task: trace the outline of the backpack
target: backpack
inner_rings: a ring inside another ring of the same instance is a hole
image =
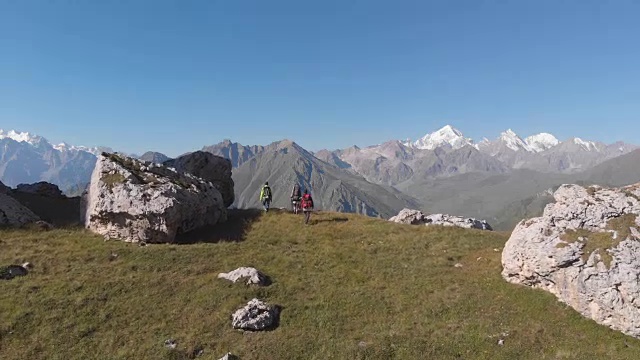
[[[294,186],[293,197],[295,198],[299,198],[301,197],[301,193],[300,188],[297,184],[295,185]]]
[[[313,207],[313,201],[310,194],[305,194],[302,198],[301,207],[304,209]]]
[[[264,186],[264,190],[263,194],[264,198],[270,199],[271,197],[271,190],[269,186]]]

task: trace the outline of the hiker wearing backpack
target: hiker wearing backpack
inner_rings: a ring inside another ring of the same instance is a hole
[[[305,217],[305,224],[309,224],[308,223],[310,219],[311,211],[313,211],[314,206],[313,201],[313,200],[310,193],[305,189],[302,197],[301,204]]]
[[[290,197],[292,205],[293,211],[296,215],[298,212],[301,199],[301,192],[300,187],[298,183],[295,183]]]
[[[268,212],[270,204],[272,200],[272,193],[267,181],[263,186],[260,193],[260,200],[262,204],[265,211],[266,212]]]

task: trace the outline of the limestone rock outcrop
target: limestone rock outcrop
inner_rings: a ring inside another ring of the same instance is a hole
[[[586,188],[576,185],[563,185],[554,194],[555,202],[547,205],[542,216],[520,222],[505,245],[502,255],[503,278],[510,282],[543,289],[550,292],[583,315],[601,324],[635,337],[640,337],[640,252],[640,183],[627,187],[610,189],[594,186]]]
[[[108,238],[120,239],[130,242],[141,242],[149,243],[172,242],[177,234],[190,231],[204,226],[226,221],[227,211],[220,192],[209,182],[189,174],[183,174],[162,165],[142,161],[119,154],[103,153],[98,157],[87,193],[83,197],[82,206],[83,222],[87,228]]]
[[[247,279],[246,284],[248,285],[255,284],[253,285],[265,286],[269,284],[268,277],[256,269],[252,267],[240,267],[228,273],[222,273],[218,274],[218,278],[226,279],[235,283],[236,282],[241,279]]]
[[[249,301],[245,307],[239,309],[232,314],[232,326],[237,329],[250,330],[262,330],[269,329],[277,325],[279,317],[279,308],[268,304],[256,298]]]
[[[27,193],[35,194],[48,197],[57,198],[63,198],[65,197],[62,192],[57,185],[46,182],[43,181],[31,184],[20,184],[16,186],[16,191]]]
[[[493,230],[492,228],[486,220],[480,220],[473,218],[467,218],[463,217],[444,214],[433,214],[425,217],[424,221],[426,225],[432,225],[455,226],[465,228],[485,230]]]
[[[398,213],[398,215],[392,217],[388,220],[393,222],[407,224],[415,225],[420,224],[424,224],[424,220],[425,216],[421,211],[417,210],[409,209],[405,208]]]
[[[21,226],[38,221],[40,218],[29,209],[7,194],[3,193],[0,193],[0,226]]]
[[[230,160],[213,154],[208,152],[200,151],[196,151],[164,162],[164,165],[175,168],[178,172],[191,174],[195,176],[211,182],[221,193],[223,197],[225,206],[228,207],[233,203],[235,198],[234,191],[234,183],[232,179],[232,166]]]
[[[406,208],[402,210],[395,216],[389,219],[389,221],[406,224],[419,225],[424,224],[428,226],[432,225],[455,226],[465,228],[471,228],[485,230],[492,230],[492,227],[484,220],[479,220],[472,218],[467,218],[444,214],[433,214],[426,216],[419,210],[407,209]]]

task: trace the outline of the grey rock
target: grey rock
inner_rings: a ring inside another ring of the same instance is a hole
[[[278,307],[270,305],[254,297],[245,307],[239,309],[232,314],[232,326],[237,329],[248,330],[263,330],[271,328],[277,325],[279,316],[279,311]]]
[[[635,337],[640,337],[640,259],[637,255],[640,251],[640,243],[637,235],[640,224],[637,217],[640,213],[640,184],[619,188],[585,187],[564,184],[554,194],[555,202],[547,205],[542,216],[522,221],[517,225],[502,252],[503,278],[511,283],[524,285],[548,291],[583,315],[601,324]]]
[[[4,267],[0,267],[0,280],[10,280],[16,277],[22,276],[26,276],[28,273],[28,268],[32,268],[30,263],[26,263],[22,265],[11,265]]]
[[[21,226],[38,221],[39,217],[12,197],[4,193],[0,193],[0,226]]]
[[[430,225],[456,226],[459,227],[472,229],[489,230],[493,230],[489,223],[485,220],[480,220],[473,218],[468,218],[459,216],[455,216],[446,214],[433,214],[425,217],[424,221],[427,226]]]
[[[226,221],[227,211],[219,191],[211,183],[189,174],[181,174],[164,166],[158,165],[119,155],[103,153],[99,158],[93,173],[88,193],[83,196],[83,217],[85,226],[91,230],[106,237],[132,242],[158,243],[165,242],[173,242],[177,234],[190,231],[204,226]]]
[[[37,228],[41,230],[48,231],[52,230],[54,227],[53,225],[45,221],[39,220],[40,221],[36,221],[34,224]]]
[[[484,220],[479,220],[472,218],[468,218],[443,214],[433,214],[426,216],[420,211],[406,208],[401,210],[399,214],[389,219],[389,221],[399,223],[416,225],[419,224],[433,225],[454,226],[465,228],[470,228],[486,230],[492,230],[491,226]]]
[[[57,185],[42,181],[31,184],[20,184],[16,186],[16,191],[50,197],[53,198],[63,198],[65,197],[62,192]]]
[[[232,179],[232,168],[230,160],[212,154],[212,153],[201,151],[197,151],[163,162],[164,165],[175,168],[178,172],[191,174],[195,176],[211,182],[221,193],[223,197],[225,206],[228,207],[234,202],[234,183]]]
[[[5,185],[0,181],[0,194],[8,194],[6,193],[10,192],[11,188]]]
[[[415,225],[424,223],[425,216],[421,211],[412,209],[405,208],[398,213],[398,215],[391,217],[389,221],[398,223]]]
[[[268,285],[268,277],[263,274],[256,269],[252,267],[240,267],[228,273],[222,273],[218,274],[218,278],[226,279],[235,283],[239,280],[246,278],[247,280],[246,285],[251,285],[252,284],[262,286]]]

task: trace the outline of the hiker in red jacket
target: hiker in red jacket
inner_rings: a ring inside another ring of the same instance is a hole
[[[305,188],[302,198],[301,202],[301,206],[305,216],[305,224],[308,224],[310,218],[311,210],[312,212],[314,206],[313,201],[313,200],[310,193]]]

